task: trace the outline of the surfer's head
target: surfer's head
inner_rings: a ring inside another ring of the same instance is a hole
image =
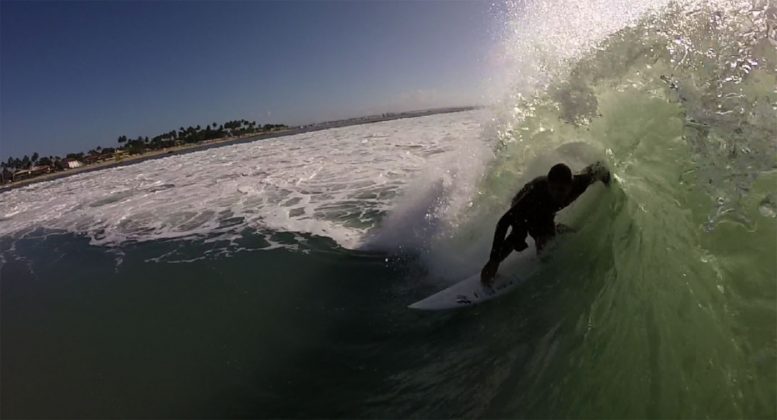
[[[573,183],[572,173],[569,167],[562,163],[558,163],[551,168],[547,176],[549,193],[555,202],[559,203],[563,203],[571,192]]]

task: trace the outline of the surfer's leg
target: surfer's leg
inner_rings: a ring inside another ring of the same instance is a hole
[[[528,245],[525,240],[525,235],[524,238],[515,238],[513,242],[512,240],[510,243],[511,249],[512,247],[511,252],[513,250],[517,252],[520,252],[528,248]]]
[[[499,262],[503,261],[512,251],[520,252],[528,248],[525,240],[527,233],[526,229],[513,229],[502,243],[501,248],[497,251],[496,256]]]
[[[497,251],[496,256],[500,262],[506,258],[511,253],[515,250],[519,252],[527,248],[528,246],[525,242],[525,240],[519,239],[515,239],[520,235],[517,235],[513,232],[507,236],[502,244],[501,248]],[[525,233],[524,236],[525,239]]]
[[[535,241],[536,251],[538,255],[539,255],[548,242],[554,238],[556,231],[556,227],[551,219],[550,223],[545,223],[529,227],[528,232],[532,237]]]
[[[495,256],[497,258],[497,262],[500,262],[504,260],[512,251],[512,249],[509,243],[506,243],[502,245],[502,246],[497,252]]]
[[[527,230],[524,226],[524,228],[513,229],[506,239],[505,243],[518,253],[529,247],[526,243]]]

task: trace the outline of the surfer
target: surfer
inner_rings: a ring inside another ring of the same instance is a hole
[[[555,224],[554,219],[556,212],[567,206],[581,195],[589,185],[599,180],[609,186],[611,173],[599,162],[585,168],[581,173],[573,175],[569,167],[562,163],[554,165],[546,176],[540,176],[526,184],[514,197],[510,208],[498,221],[489,260],[482,269],[481,280],[485,285],[489,285],[496,274],[500,263],[514,250],[520,252],[528,247],[525,241],[527,233],[535,239],[536,253],[540,253],[545,245],[558,232],[569,230],[566,226]],[[508,227],[512,227],[510,234],[505,238]]]

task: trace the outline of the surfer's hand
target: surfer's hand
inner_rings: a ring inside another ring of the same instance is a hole
[[[486,286],[490,286],[496,273],[498,269],[498,263],[495,263],[489,260],[483,268],[481,272],[481,282]]]

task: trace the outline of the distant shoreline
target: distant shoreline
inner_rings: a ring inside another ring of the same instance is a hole
[[[42,182],[52,181],[74,175],[135,164],[150,160],[185,154],[225,146],[246,143],[261,140],[336,128],[408,118],[414,118],[439,114],[462,112],[474,110],[481,108],[477,106],[466,106],[394,113],[353,118],[305,125],[274,132],[228,139],[216,140],[201,144],[177,146],[128,157],[118,161],[98,163],[77,168],[43,175],[7,184],[0,185],[0,193]]]

